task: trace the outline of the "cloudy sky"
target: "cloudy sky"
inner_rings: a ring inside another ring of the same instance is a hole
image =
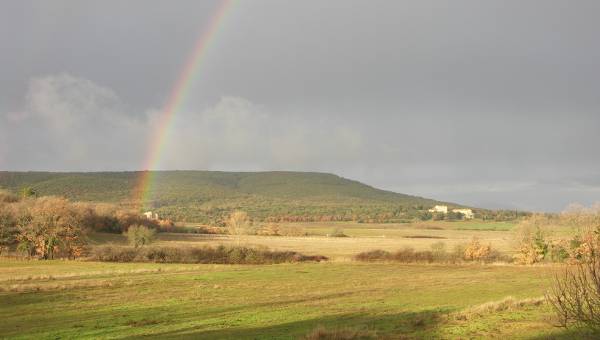
[[[479,206],[558,211],[572,201],[587,204],[600,200],[600,28],[598,1],[504,1],[423,0],[415,1],[299,1],[259,0],[233,2],[209,45],[184,101],[175,114],[156,169],[259,170],[294,170],[331,172],[389,190]],[[81,1],[0,1],[0,170],[55,170],[68,171],[137,170],[143,168],[148,149],[159,128],[160,116],[185,63],[220,3],[208,1]]]

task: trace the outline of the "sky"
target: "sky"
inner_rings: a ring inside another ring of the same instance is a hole
[[[600,26],[598,1],[521,0],[318,1],[234,0],[218,27],[191,82],[188,94],[176,111],[154,170],[183,169],[238,171],[288,170],[330,172],[388,190],[481,207],[557,211],[576,201],[587,205],[600,200]],[[0,170],[91,171],[141,170],[160,129],[160,117],[185,64],[220,3],[216,1],[89,0],[21,1],[0,0]]]

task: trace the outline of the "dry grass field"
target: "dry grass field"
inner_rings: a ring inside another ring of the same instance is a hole
[[[485,222],[475,221],[453,222],[434,222],[430,221],[405,224],[369,224],[346,222],[322,222],[284,224],[281,226],[292,226],[303,229],[309,236],[299,237],[263,236],[250,236],[246,235],[237,237],[225,235],[183,234],[172,234],[166,233],[159,235],[158,244],[163,245],[172,244],[192,246],[227,244],[242,244],[252,246],[264,246],[276,250],[288,250],[297,251],[311,255],[319,254],[327,256],[336,261],[343,261],[348,260],[357,253],[375,249],[393,251],[408,247],[418,250],[427,250],[435,243],[443,242],[448,250],[452,250],[456,245],[468,243],[474,236],[485,243],[490,243],[494,248],[510,254],[514,249],[514,234],[511,230],[515,224],[507,222]],[[119,243],[125,242],[125,238],[120,235],[102,235],[101,242],[109,241]],[[337,229],[341,229],[349,237],[327,237]]]

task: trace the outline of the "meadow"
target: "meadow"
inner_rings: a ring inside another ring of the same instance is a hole
[[[19,338],[129,338],[143,337],[178,338],[269,338],[292,339],[304,336],[319,327],[331,330],[343,328],[356,330],[379,337],[400,338],[485,338],[489,337],[542,338],[551,335],[569,337],[551,323],[552,312],[547,305],[524,306],[517,309],[474,315],[463,321],[455,315],[475,306],[512,296],[516,299],[535,298],[543,295],[548,282],[550,268],[488,265],[467,265],[463,266],[339,263],[286,264],[257,266],[134,264],[67,261],[28,261],[3,259],[0,263],[0,319],[0,336]]]
[[[550,264],[531,266],[508,264],[435,264],[363,263],[352,260],[352,256],[363,250],[378,249],[396,250],[405,246],[427,250],[433,242],[443,241],[450,245],[465,242],[474,236],[509,252],[512,225],[502,222],[430,222],[408,224],[302,223],[309,236],[304,237],[246,236],[179,234],[159,233],[157,245],[195,246],[237,243],[330,256],[330,261],[318,263],[290,263],[271,265],[220,265],[133,263],[106,263],[85,261],[0,259],[0,338],[181,338],[278,339],[319,338],[320,333],[351,333],[354,338],[418,339],[423,338],[525,338],[532,339],[586,337],[585,333],[556,327],[553,312],[547,304],[540,302],[559,266]],[[125,243],[125,236],[117,234],[93,234],[93,244]],[[342,228],[349,237],[326,237],[335,228]],[[501,301],[511,296],[516,304],[507,306]]]

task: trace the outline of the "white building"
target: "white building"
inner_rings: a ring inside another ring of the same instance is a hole
[[[151,211],[146,211],[148,212],[144,212],[143,215],[144,216],[148,219],[154,220],[158,220],[159,218],[158,214]]]
[[[442,213],[447,214],[448,210],[448,207],[444,205],[436,205],[431,209],[427,210],[430,212],[435,213]]]
[[[457,213],[461,213],[464,217],[466,219],[472,219],[474,218],[474,214],[472,210],[470,209],[453,209],[452,212]]]

